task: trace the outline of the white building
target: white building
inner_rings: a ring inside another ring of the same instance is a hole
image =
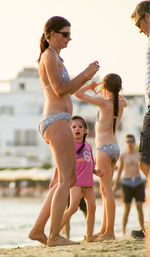
[[[43,141],[38,131],[38,127],[42,114],[43,103],[44,101],[37,70],[33,68],[25,68],[14,80],[10,81],[10,91],[7,93],[1,93],[0,96],[0,157],[0,167],[11,166],[19,167],[22,166],[37,166],[43,162],[50,160],[50,156],[48,147]]]
[[[15,79],[10,81],[10,91],[6,93],[0,93],[0,167],[12,167],[39,166],[45,162],[49,162],[53,163],[52,155],[48,146],[44,141],[39,133],[38,128],[42,115],[44,99],[38,75],[37,69],[33,68],[24,68],[17,76]],[[127,96],[129,103],[125,111],[117,133],[118,141],[122,151],[124,150],[124,138],[127,133],[134,134],[139,144],[139,137],[145,111],[146,110],[144,100],[144,96],[137,95]],[[95,153],[94,142],[94,124],[96,119],[97,107],[84,103],[77,99],[73,95],[74,115],[79,115],[84,117],[88,123],[90,132],[88,140],[92,143]]]

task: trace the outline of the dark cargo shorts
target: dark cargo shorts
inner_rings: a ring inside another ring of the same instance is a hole
[[[143,125],[143,129],[141,133],[140,139],[139,154],[139,160],[140,162],[144,162],[148,164],[150,164],[150,106],[149,109],[147,113],[145,114],[144,119]]]

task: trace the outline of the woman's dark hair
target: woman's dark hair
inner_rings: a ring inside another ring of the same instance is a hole
[[[70,27],[71,25],[69,21],[62,17],[58,16],[54,16],[50,18],[46,23],[44,27],[44,33],[42,35],[40,42],[40,53],[38,61],[39,62],[41,58],[42,53],[47,49],[49,45],[48,41],[50,38],[50,34],[52,31],[57,32],[61,31],[59,30],[61,29],[65,27],[65,26],[69,26]]]
[[[80,120],[82,123],[84,128],[87,129],[88,129],[87,125],[84,119],[80,116],[73,116],[72,118],[72,122],[74,120]],[[86,132],[83,137],[83,141],[81,146],[77,151],[76,153],[80,153],[82,149],[83,149],[85,145],[85,141],[87,134]]]
[[[114,112],[114,116],[113,129],[114,134],[115,132],[116,124],[116,120],[118,116],[118,94],[119,92],[122,88],[122,81],[119,75],[111,73],[111,74],[106,75],[103,80],[102,83],[103,88],[104,88],[113,93],[113,98]]]

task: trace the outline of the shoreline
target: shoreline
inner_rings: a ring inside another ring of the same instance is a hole
[[[49,247],[41,245],[35,246],[29,246],[13,248],[0,248],[0,256],[3,257],[47,257],[51,256],[56,257],[146,257],[146,252],[144,240],[136,240],[131,237],[126,237],[122,238],[118,238],[115,240],[106,241],[102,242],[98,242],[90,243],[80,242],[80,245],[66,246]]]

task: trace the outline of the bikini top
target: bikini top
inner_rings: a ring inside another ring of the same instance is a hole
[[[101,125],[101,127],[109,128],[113,128],[113,119],[111,123],[105,123],[99,120],[99,109],[98,111],[96,121],[97,122]],[[116,125],[118,123],[116,120]],[[110,98],[108,99],[112,99],[114,98]],[[122,100],[122,99],[121,98],[121,100]],[[117,118],[117,117],[116,116],[116,118]]]
[[[111,128],[113,127],[113,122],[111,123],[105,123],[99,120],[99,112],[98,110],[96,121],[97,122],[102,126],[100,127]]]
[[[50,49],[54,52],[57,57],[58,55],[58,57],[61,61],[63,65],[63,69],[61,73],[60,72],[61,77],[64,82],[70,80],[70,76],[69,75],[66,68],[65,67],[63,63],[63,60],[53,48],[49,46]],[[44,89],[51,86],[52,85],[48,84],[41,87],[43,88]]]

